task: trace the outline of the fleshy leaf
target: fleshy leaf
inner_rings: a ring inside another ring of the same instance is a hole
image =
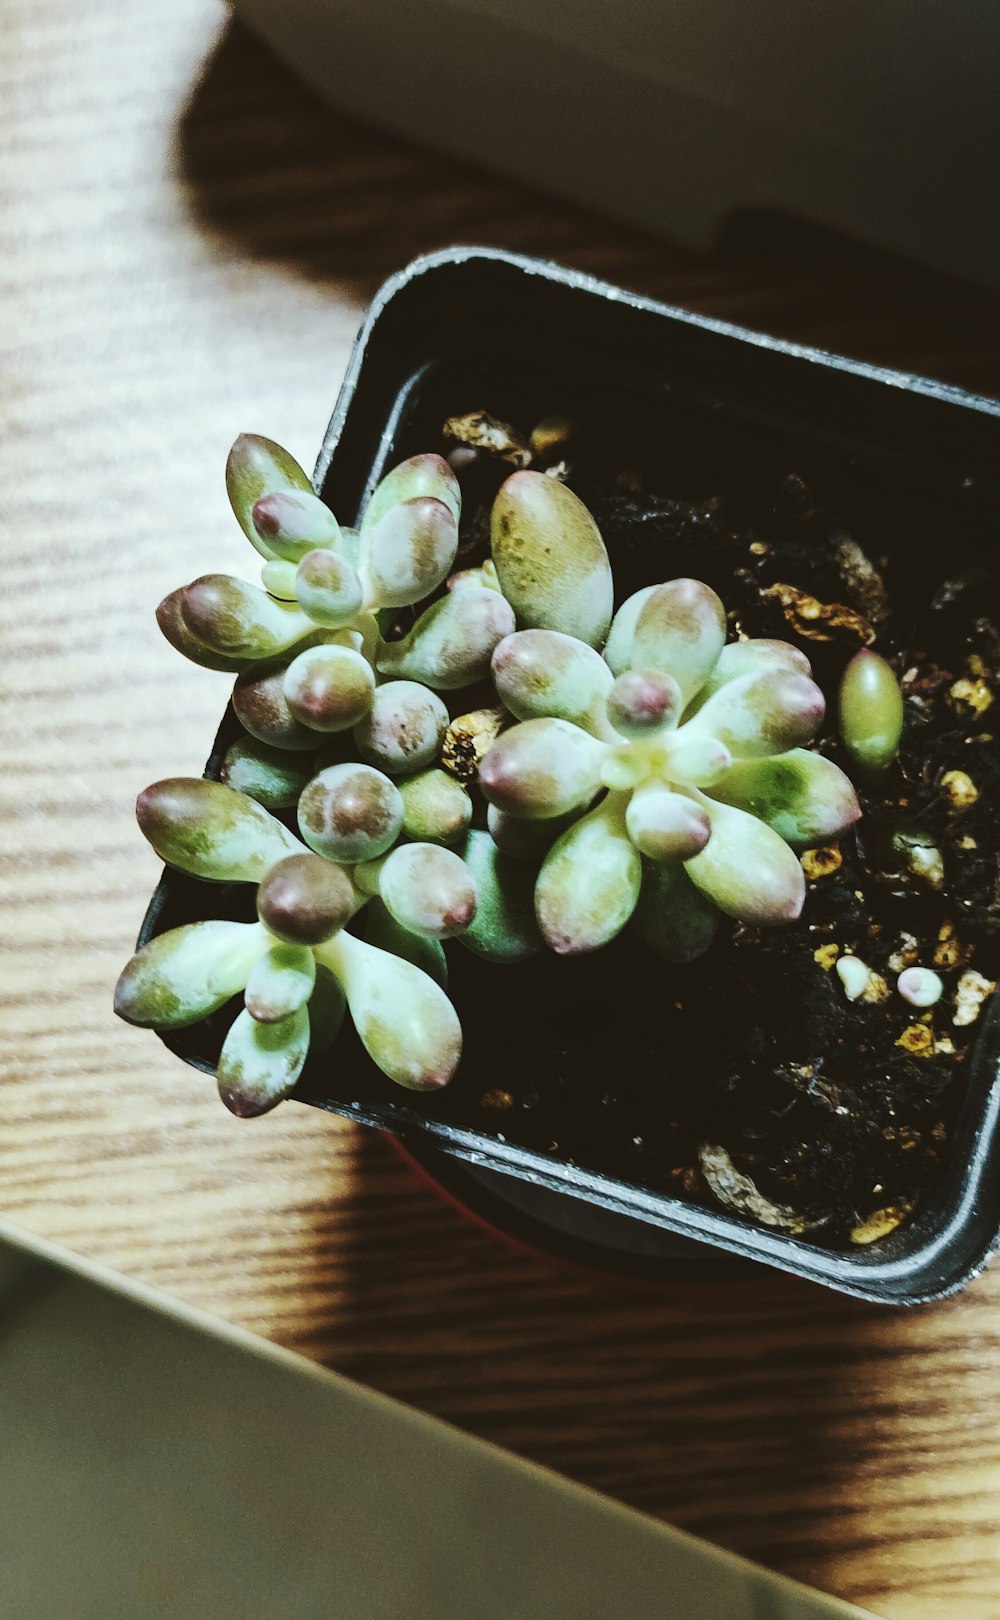
[[[235,684],[231,700],[235,714],[246,731],[260,743],[291,752],[315,752],[321,741],[316,732],[296,719],[288,705],[284,689],[285,663],[257,666],[240,675]]]
[[[354,729],[354,740],[362,759],[391,776],[408,774],[422,770],[436,758],[449,720],[447,707],[435,693],[417,682],[401,680],[386,682],[375,690],[370,710]]]
[[[452,509],[441,500],[423,496],[390,507],[377,523],[364,525],[362,531],[361,569],[367,600],[374,607],[402,607],[420,601],[432,593],[446,578],[454,560],[458,545],[458,525]]]
[[[294,594],[301,608],[315,624],[331,629],[338,629],[353,623],[362,607],[363,589],[359,576],[347,558],[333,551],[309,550],[299,562],[294,579]]]
[[[606,710],[613,732],[630,739],[642,738],[676,724],[680,716],[683,704],[681,689],[671,675],[656,670],[629,669],[615,679],[607,699]]]
[[[345,763],[322,770],[305,789],[299,801],[298,820],[301,833],[310,848],[332,861],[350,864],[375,859],[389,849],[400,832],[403,818],[403,801],[398,789],[384,774],[364,764]]]
[[[637,622],[642,609],[657,587],[653,585],[640,589],[625,601],[615,614],[604,650],[604,658],[615,677],[619,676],[632,666],[633,646]]]
[[[245,794],[270,810],[286,808],[296,804],[300,794],[312,775],[311,762],[252,738],[242,738],[233,743],[227,751],[222,765],[221,780],[227,785]]]
[[[226,471],[226,485],[232,509],[246,536],[262,555],[270,559],[280,555],[257,530],[253,517],[254,504],[269,492],[287,491],[313,493],[311,483],[306,474],[290,454],[272,441],[259,435],[243,434],[238,437],[229,453]]]
[[[400,640],[381,644],[376,663],[381,674],[417,680],[437,690],[451,690],[483,680],[489,675],[491,655],[500,641],[514,629],[514,613],[509,603],[496,591],[471,585],[449,593],[426,609],[408,634]]]
[[[264,588],[270,596],[278,598],[282,602],[293,603],[297,600],[295,588],[296,569],[293,563],[285,561],[275,560],[265,562],[261,570],[261,580]]]
[[[607,747],[580,728],[560,719],[536,719],[525,721],[502,733],[489,749],[480,766],[479,783],[487,800],[508,814],[531,819],[559,816],[590,802],[600,786],[600,769]]]
[[[655,861],[677,862],[689,859],[699,852],[708,841],[711,831],[708,816],[692,798],[670,791],[658,784],[642,788],[632,794],[626,812],[626,824],[629,835],[641,854]]]
[[[159,625],[166,638],[183,654],[206,667],[228,670],[242,670],[254,663],[276,658],[318,634],[317,628],[296,604],[278,601],[264,590],[227,574],[205,575],[165,599],[156,612]]]
[[[754,638],[749,640],[731,642],[724,646],[712,672],[698,694],[697,701],[699,705],[721,687],[742,676],[765,669],[789,669],[806,676],[811,676],[811,665],[805,654],[788,642],[769,638]]]
[[[407,1088],[420,1091],[437,1090],[448,1083],[460,1061],[462,1040],[458,1018],[447,996],[432,978],[410,962],[378,949],[346,932],[317,948],[318,958],[333,971],[343,987],[358,1035],[373,1061],[390,1079]]]
[[[495,499],[491,517],[491,551],[500,584],[522,627],[558,630],[594,646],[602,645],[610,626],[613,603],[613,578],[606,548],[591,513],[575,494],[557,480],[535,471],[519,471],[505,481]]]
[[[684,734],[718,739],[736,759],[772,756],[800,746],[815,736],[825,713],[825,701],[821,690],[812,680],[795,669],[765,668],[738,678],[720,688],[683,727]]]
[[[697,580],[681,578],[656,586],[642,603],[635,623],[630,662],[635,669],[654,669],[670,675],[681,689],[685,703],[689,703],[708,678],[725,644],[727,629],[725,609],[718,595],[708,586]]]
[[[375,679],[370,664],[360,653],[348,647],[330,644],[311,648],[299,654],[286,669],[283,681],[284,696],[292,716],[303,725],[318,732],[333,733],[352,728],[369,712],[375,693]]]
[[[472,801],[465,787],[450,774],[436,767],[399,783],[403,804],[403,833],[415,841],[449,845],[454,843],[467,831],[472,815]]]
[[[260,497],[253,505],[251,517],[256,537],[255,542],[265,555],[295,563],[315,548],[337,548],[342,540],[340,528],[332,511],[309,489],[295,490],[274,490]]]
[[[443,502],[451,510],[457,524],[461,511],[461,493],[458,481],[445,459],[434,453],[425,453],[405,460],[389,471],[376,488],[365,511],[361,527],[363,537],[367,535],[395,505],[427,497]]]
[[[183,607],[185,587],[172,592],[160,602],[156,609],[156,619],[161,632],[172,647],[192,662],[202,667],[237,674],[246,667],[246,660],[239,656],[229,655],[205,646],[189,629],[184,618]]]
[[[210,920],[181,926],[154,938],[133,956],[121,974],[115,992],[115,1012],[126,1021],[139,1026],[163,1030],[184,1028],[215,1012],[243,988],[257,958],[269,948],[266,934],[257,924]]]
[[[606,702],[614,680],[604,660],[588,643],[555,630],[527,629],[505,637],[493,652],[491,669],[495,688],[502,703],[520,720],[553,717],[572,722],[607,740],[615,735],[607,723]]]
[[[474,879],[458,855],[437,845],[412,843],[400,846],[385,858],[378,875],[378,893],[387,909],[401,926],[415,933],[439,939],[450,938],[463,932],[475,917],[477,898]]]
[[[136,814],[142,833],[165,862],[195,876],[220,881],[260,881],[275,862],[290,854],[304,853],[301,843],[284,825],[253,799],[222,783],[195,778],[171,778],[151,785],[138,796]]]
[[[491,558],[487,558],[481,565],[459,570],[451,574],[447,581],[447,587],[449,591],[459,590],[472,585],[499,591],[500,587],[495,568]]]
[[[531,860],[537,865],[554,842],[577,817],[577,812],[542,820],[529,820],[511,816],[490,803],[487,808],[487,829],[498,849],[522,861]]]
[[[246,1009],[256,1021],[271,1024],[281,1022],[305,1006],[313,991],[316,974],[315,961],[311,951],[303,946],[282,943],[275,945],[256,961],[247,982],[245,995]]]
[[[682,964],[696,959],[707,951],[716,936],[721,915],[717,907],[691,882],[683,865],[644,862],[641,890],[633,918],[633,926],[645,945],[665,960],[674,964]]]
[[[313,852],[286,857],[272,867],[258,888],[257,906],[260,919],[275,938],[290,945],[305,947],[320,943],[345,926],[363,901],[345,870],[332,861]]]
[[[805,878],[798,857],[776,832],[750,813],[717,802],[702,799],[711,822],[711,837],[702,851],[686,863],[685,870],[698,888],[726,914],[748,924],[771,925],[792,921],[800,915],[805,896]]]
[[[610,795],[560,837],[546,856],[536,883],[535,900],[537,921],[546,943],[560,955],[576,955],[596,949],[612,940],[628,922],[638,900],[641,878],[641,859],[625,828],[624,816],[617,795]]]
[[[836,838],[856,822],[862,813],[851,780],[831,761],[817,753],[802,749],[793,749],[776,757],[737,762],[711,785],[711,797],[747,811],[764,821],[788,843],[803,848],[815,847]]]
[[[314,989],[308,1005],[308,1013],[310,1025],[310,1052],[314,1058],[329,1051],[334,1044],[343,1024],[347,1009],[346,998],[339,983],[328,967],[319,963],[315,963],[316,976]]]
[[[733,763],[733,757],[728,747],[717,737],[710,733],[700,734],[695,726],[686,724],[668,739],[666,754],[666,775],[671,781],[697,787],[713,784]]]
[[[458,938],[458,942],[475,954],[499,964],[510,964],[525,960],[538,952],[542,944],[534,912],[535,871],[529,865],[502,852],[487,832],[472,830],[457,850],[474,878],[478,899],[476,914],[469,926]]]
[[[291,1093],[300,1074],[309,1051],[310,1031],[308,1010],[304,1006],[281,1022],[265,1023],[257,1021],[245,1010],[240,1013],[227,1034],[218,1063],[217,1078],[220,1097],[230,1111],[241,1118],[254,1117],[270,1110]]]

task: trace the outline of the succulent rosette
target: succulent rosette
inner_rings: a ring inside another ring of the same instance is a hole
[[[310,1052],[330,1047],[348,1009],[363,1045],[379,1068],[398,1084],[414,1090],[434,1090],[450,1080],[461,1053],[461,1027],[443,987],[447,975],[440,940],[460,932],[476,915],[476,884],[458,855],[438,844],[411,842],[393,847],[404,822],[401,794],[389,778],[363,763],[322,770],[299,802],[300,838],[254,799],[225,784],[199,779],[169,779],[145,789],[136,806],[140,827],[158,854],[172,866],[202,879],[256,885],[257,922],[202,921],[160,934],[136,953],[118,980],[115,1009],[128,1022],[167,1031],[196,1023],[243,991],[245,1004],[225,1038],[218,1066],[219,1091],[230,1110],[242,1116],[261,1114],[289,1095]],[[370,906],[366,939],[346,927],[365,906]]]
[[[478,780],[490,807],[490,830],[501,849],[527,853],[520,823],[537,824],[534,848],[545,847],[534,890],[537,924],[547,944],[562,955],[591,951],[613,939],[632,918],[649,944],[673,961],[689,960],[708,947],[721,913],[756,926],[789,922],[801,913],[806,884],[796,850],[835,839],[861,814],[852,783],[834,763],[808,747],[824,718],[825,702],[804,655],[788,643],[771,640],[728,641],[725,609],[715,591],[695,579],[674,580],[637,591],[611,618],[612,570],[595,522],[573,492],[538,473],[523,471],[508,479],[499,492],[492,516],[492,561],[521,627],[498,644],[491,662],[497,694],[518,723],[503,732],[483,759]]]
[[[422,610],[402,640],[384,639],[395,613],[421,605],[444,585],[456,557],[461,501],[458,482],[445,460],[435,453],[413,457],[391,470],[373,492],[358,530],[342,527],[291,456],[267,438],[243,434],[229,453],[226,484],[234,512],[248,539],[264,559],[260,586],[225,574],[207,574],[167,596],[156,611],[160,628],[174,647],[197,664],[237,674],[232,706],[249,738],[235,745],[225,767],[228,779],[275,807],[294,803],[304,774],[280,755],[315,752],[334,734],[355,730],[363,756],[395,775],[420,766],[399,740],[414,732],[414,716],[404,709],[419,710],[420,742],[425,764],[434,757],[428,736],[445,711],[422,689],[453,690],[485,678],[494,646],[515,626],[507,600],[480,575],[462,581],[462,597],[450,592]],[[387,721],[395,697],[395,728]]]

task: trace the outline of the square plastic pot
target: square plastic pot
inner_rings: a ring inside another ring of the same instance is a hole
[[[947,534],[946,574],[957,556],[978,556],[1000,517],[1000,405],[937,383],[849,361],[654,303],[554,265],[481,249],[456,249],[422,258],[382,287],[359,334],[316,469],[315,486],[344,523],[356,522],[376,482],[395,461],[438,444],[442,419],[457,411],[486,408],[507,419],[529,423],[568,402],[583,428],[661,447],[685,467],[775,482],[793,468],[821,489],[824,502],[848,527],[857,513],[886,513],[885,548],[926,558]],[[957,1290],[983,1267],[1000,1234],[1000,1021],[994,1011],[983,1023],[942,1177],[911,1223],[865,1249],[832,1251],[675,1198],[623,1173],[620,1163],[574,1163],[553,1144],[528,1148],[505,1139],[502,1116],[487,1130],[473,1108],[461,1120],[437,1102],[401,1091],[381,1076],[346,1029],[331,1056],[308,1062],[296,1093],[301,1100],[389,1131],[413,1148],[438,1150],[744,1258],[754,1259],[868,1300],[901,1304],[924,1302]],[[466,1031],[467,1051],[453,1088],[497,1085],[498,1064],[547,1063],[545,1022],[518,1020],[517,969],[493,967],[451,946],[453,998]],[[247,891],[207,885],[168,869],[152,899],[139,940],[202,916],[245,915]],[[222,1014],[191,1029],[164,1034],[165,1044],[194,1066],[212,1072],[227,1024]],[[205,772],[214,775],[238,727],[228,714]],[[499,1014],[489,1031],[470,1027],[468,1006],[487,1007],[493,994]],[[614,1018],[617,999],[610,984],[605,1016]],[[622,1062],[628,1063],[627,1027],[622,1030]]]

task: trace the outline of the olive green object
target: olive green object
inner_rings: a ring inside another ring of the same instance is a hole
[[[602,646],[610,627],[613,604],[613,580],[608,554],[593,517],[574,493],[554,479],[533,471],[519,471],[505,481],[495,500],[491,520],[491,552],[502,592],[515,610],[519,627],[557,630],[595,647]]]
[[[284,555],[283,548],[271,544],[274,537],[256,526],[254,519],[254,507],[261,498],[277,492],[300,493],[308,497],[313,495],[312,486],[308,476],[291,455],[275,442],[257,434],[241,434],[232,446],[226,467],[226,486],[233,512],[250,542],[268,560]]]
[[[896,674],[884,658],[864,647],[851,659],[845,669],[840,688],[839,730],[844,744],[854,762],[863,768],[876,771],[885,769],[896,758],[903,727],[903,699]]]

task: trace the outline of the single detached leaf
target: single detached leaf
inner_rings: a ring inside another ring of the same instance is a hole
[[[902,694],[897,676],[886,660],[868,648],[863,648],[847,663],[841,683],[839,698],[839,728],[844,744],[855,763],[868,770],[883,771],[896,757],[903,729],[904,714]]]

